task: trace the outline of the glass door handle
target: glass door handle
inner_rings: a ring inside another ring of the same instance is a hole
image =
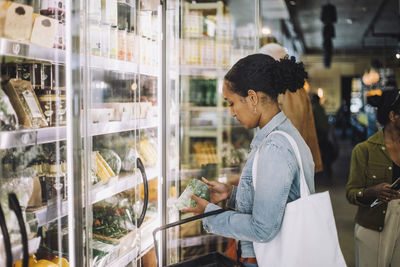
[[[5,250],[6,254],[6,267],[12,267],[12,255],[11,244],[9,235],[2,207],[0,206],[0,225],[3,237]]]
[[[18,220],[19,225],[21,233],[21,236],[23,248],[23,252],[22,267],[28,267],[29,254],[28,249],[28,239],[24,221],[20,204],[15,193],[10,193],[8,196],[10,209],[14,211]]]
[[[140,158],[138,156],[137,161],[137,166],[139,169],[141,173],[143,181],[144,187],[144,203],[143,205],[141,214],[137,222],[137,228],[141,228],[140,227],[144,220],[146,213],[148,204],[149,194],[149,190],[147,177],[144,166]]]

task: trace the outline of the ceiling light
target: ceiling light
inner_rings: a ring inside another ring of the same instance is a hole
[[[400,59],[400,53],[396,53],[396,58],[399,59]]]
[[[265,35],[270,35],[271,33],[271,29],[268,27],[263,27],[262,30],[262,34]]]
[[[295,6],[296,4],[296,2],[292,0],[293,1],[289,1],[290,5]]]

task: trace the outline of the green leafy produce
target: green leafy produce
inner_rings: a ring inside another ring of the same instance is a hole
[[[119,157],[117,153],[116,154],[113,150],[107,149],[103,149],[99,151],[101,155],[111,168],[116,175],[117,175],[120,173],[122,164],[121,158]]]
[[[188,184],[186,188],[176,202],[175,205],[179,210],[186,208],[194,207],[196,206],[196,202],[190,198],[191,195],[195,195],[208,201],[210,201],[210,195],[208,186],[203,182],[201,180],[195,179],[191,179]]]
[[[18,119],[15,111],[8,97],[0,87],[0,130],[15,130],[18,126]]]

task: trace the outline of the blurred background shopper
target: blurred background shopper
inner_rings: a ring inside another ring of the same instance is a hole
[[[399,186],[390,189],[390,185],[400,177],[400,90],[388,90],[379,95],[368,97],[368,103],[377,108],[377,118],[383,129],[374,134],[367,140],[357,145],[353,150],[352,154],[349,180],[346,187],[348,200],[359,207],[355,220],[355,258],[356,266],[400,266],[400,248],[399,244],[400,230],[400,203]],[[379,200],[382,204],[371,207],[375,199]]]

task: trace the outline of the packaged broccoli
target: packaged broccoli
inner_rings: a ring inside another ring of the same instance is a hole
[[[117,175],[120,173],[122,164],[121,157],[120,159],[119,155],[112,150],[108,149],[103,149],[99,151],[101,155],[107,163],[111,168],[116,175]]]
[[[192,199],[190,197],[191,195],[195,195],[208,201],[210,200],[210,195],[208,186],[205,183],[200,180],[196,179],[190,179],[189,183],[181,195],[176,202],[175,205],[179,210],[187,208],[195,207],[196,206],[196,202]]]

